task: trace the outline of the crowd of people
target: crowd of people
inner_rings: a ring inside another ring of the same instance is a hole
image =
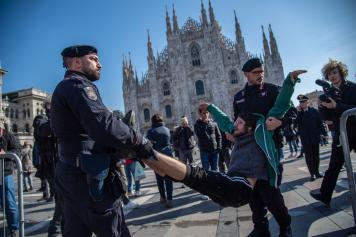
[[[18,139],[0,127],[1,154],[11,151],[21,155],[24,173],[24,192],[34,190],[32,178],[33,174],[41,180],[42,201],[55,202],[55,210],[48,229],[48,236],[91,236],[92,232],[99,236],[131,236],[126,224],[123,211],[139,206],[132,199],[142,195],[141,180],[145,178],[145,164],[154,170],[160,197],[159,202],[167,208],[174,207],[173,182],[179,182],[199,192],[203,200],[209,199],[223,206],[239,207],[248,204],[251,208],[254,227],[249,236],[271,236],[267,214],[268,210],[280,226],[279,237],[292,236],[292,220],[280,189],[283,172],[283,145],[288,144],[290,153],[288,158],[300,158],[304,156],[310,175],[310,181],[324,177],[320,190],[310,194],[314,198],[329,206],[336,182],[344,161],[339,136],[339,120],[343,111],[356,107],[356,85],[347,80],[347,66],[337,60],[331,60],[323,67],[322,72],[331,89],[325,91],[327,100],[319,100],[319,111],[309,105],[309,98],[305,95],[298,95],[299,106],[292,106],[291,100],[296,84],[301,81],[299,77],[306,70],[297,70],[288,74],[281,88],[273,84],[264,82],[264,64],[259,58],[253,58],[244,63],[242,70],[247,82],[241,91],[237,91],[233,101],[234,118],[229,118],[217,105],[201,102],[198,111],[199,117],[192,127],[184,114],[180,119],[180,124],[171,131],[165,124],[162,114],[154,114],[151,119],[152,127],[142,136],[135,128],[134,115],[131,111],[123,117],[118,117],[105,107],[94,82],[100,78],[101,66],[96,48],[88,45],[76,45],[64,49],[61,54],[66,72],[63,80],[57,86],[50,101],[45,104],[46,114],[37,116],[33,124],[35,141],[33,147],[26,142],[21,149]],[[15,236],[18,229],[18,214],[13,186],[11,161],[5,161],[6,210],[9,229]],[[333,140],[330,164],[324,176],[319,170],[319,147],[327,142],[329,129]],[[356,136],[350,132],[356,130],[356,121],[353,116],[347,123],[350,149],[356,149]],[[193,158],[193,151],[199,149],[200,165]]]

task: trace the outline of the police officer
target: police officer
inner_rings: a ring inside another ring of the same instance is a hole
[[[59,160],[56,170],[55,183],[64,200],[64,236],[73,237],[89,237],[93,233],[100,237],[113,236],[131,236],[126,225],[121,205],[121,196],[125,191],[121,182],[122,178],[111,168],[117,150],[123,148],[129,148],[135,151],[140,158],[147,158],[153,156],[152,145],[110,112],[104,105],[98,90],[93,82],[100,78],[101,67],[96,47],[85,45],[78,45],[65,48],[62,52],[64,66],[67,70],[63,80],[57,86],[53,94],[51,113],[53,131],[58,140]]]
[[[320,117],[319,111],[308,105],[309,98],[304,95],[298,95],[297,98],[300,104],[298,108],[298,115],[296,121],[298,126],[298,130],[301,140],[302,145],[305,153],[305,158],[308,169],[311,176],[309,180],[314,182],[315,178],[319,178],[323,177],[319,172],[319,165],[320,161],[319,152],[319,146],[322,135],[326,136],[328,134],[324,128],[323,123]]]
[[[339,61],[330,59],[328,63],[323,66],[322,73],[324,78],[332,84],[330,89],[326,93],[327,100],[321,99],[319,102],[319,109],[322,117],[328,124],[332,124],[335,129],[335,135],[333,136],[331,156],[330,159],[329,166],[326,172],[321,186],[320,191],[310,193],[313,198],[322,202],[326,205],[329,206],[332,196],[332,194],[335,188],[339,173],[344,163],[344,157],[342,147],[339,140],[340,134],[340,118],[343,112],[349,109],[356,107],[356,84],[345,79],[348,75],[348,70],[346,65]],[[351,116],[347,122],[347,133],[350,149],[356,151],[356,120],[355,116]]]
[[[247,80],[246,86],[235,95],[233,104],[235,119],[242,113],[258,113],[266,116],[269,110],[273,107],[279,92],[278,86],[264,82],[264,73],[263,62],[258,58],[253,58],[244,63],[242,70]],[[254,229],[248,236],[253,237],[257,236],[264,237],[270,236],[269,227],[267,216],[267,207],[275,218],[280,226],[280,236],[291,236],[291,218],[285,205],[279,188],[275,188],[269,185],[268,181],[258,180],[254,189],[252,197],[250,200],[249,204],[252,211],[252,218],[254,225]],[[270,117],[266,119],[266,125],[268,130],[274,130],[281,126],[282,122],[276,118]],[[279,132],[275,130],[274,138],[277,150],[281,148],[281,137]]]

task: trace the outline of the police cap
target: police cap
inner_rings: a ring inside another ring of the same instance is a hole
[[[61,55],[64,57],[71,57],[69,58],[78,57],[82,57],[86,55],[94,53],[95,54],[97,54],[97,50],[95,47],[88,45],[75,45],[65,48],[61,53]]]
[[[297,100],[300,102],[304,102],[310,99],[306,96],[301,94],[297,96]]]
[[[263,61],[262,63],[261,59],[257,58],[252,58],[250,59],[243,65],[242,70],[244,72],[250,72],[254,69],[262,66],[263,65]]]

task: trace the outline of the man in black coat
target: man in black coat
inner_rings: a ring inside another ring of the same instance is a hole
[[[304,149],[306,162],[310,175],[310,180],[313,181],[317,178],[323,177],[319,172],[319,165],[320,161],[319,152],[319,147],[321,135],[327,135],[318,111],[308,105],[308,97],[304,95],[299,95],[297,98],[300,104],[298,108],[299,109],[298,113],[297,120],[298,129],[301,140],[302,145]]]

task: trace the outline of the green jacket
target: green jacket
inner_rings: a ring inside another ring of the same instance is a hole
[[[255,138],[256,142],[264,152],[268,161],[267,169],[269,180],[270,185],[277,188],[277,179],[279,172],[278,168],[279,160],[277,151],[274,144],[273,135],[274,131],[267,130],[265,122],[265,117],[260,114],[256,114],[261,117],[257,123],[255,131]],[[291,106],[291,97],[294,91],[295,84],[301,80],[299,78],[293,82],[288,75],[287,76],[279,93],[277,97],[276,101],[274,105],[268,113],[266,117],[274,117],[280,119],[282,118]],[[208,111],[211,113],[218,125],[221,130],[232,134],[234,130],[234,124],[225,113],[222,112],[219,108],[212,104],[208,105]]]

